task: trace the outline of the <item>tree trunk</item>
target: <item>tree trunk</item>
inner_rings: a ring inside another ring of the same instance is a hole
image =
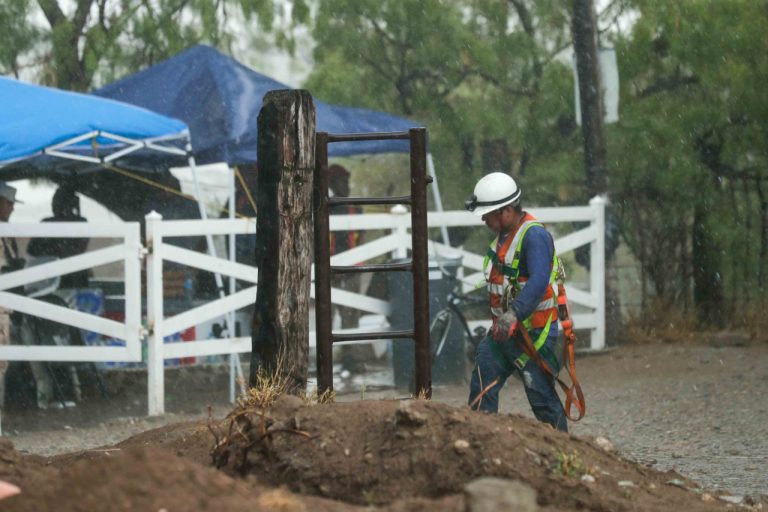
[[[582,131],[586,169],[586,180],[589,196],[593,197],[607,192],[605,165],[605,148],[603,134],[602,96],[599,76],[597,55],[596,29],[591,0],[573,0],[573,11],[572,30],[579,88],[579,98],[581,110]]]
[[[279,374],[290,377],[291,392],[305,391],[308,371],[310,277],[313,244],[312,195],[315,149],[315,109],[310,93],[302,90],[283,90],[268,92],[258,118],[258,147],[259,163],[257,193],[258,206],[256,260],[259,270],[258,288],[253,323],[252,350],[250,384],[254,386],[259,368],[271,375]]]

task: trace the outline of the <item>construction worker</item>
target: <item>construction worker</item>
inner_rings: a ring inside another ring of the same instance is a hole
[[[488,412],[498,412],[499,393],[509,376],[516,372],[521,378],[529,403],[536,418],[562,431],[568,431],[565,410],[555,390],[553,378],[523,351],[522,328],[526,329],[539,355],[557,373],[560,365],[554,351],[558,335],[557,310],[553,286],[557,263],[552,236],[535,218],[521,209],[521,191],[512,177],[505,173],[495,172],[485,176],[476,184],[472,198],[466,202],[466,208],[481,218],[497,236],[490,245],[484,263],[484,272],[488,287],[493,324],[488,336],[481,341],[477,349],[470,387],[469,404],[472,409]]]

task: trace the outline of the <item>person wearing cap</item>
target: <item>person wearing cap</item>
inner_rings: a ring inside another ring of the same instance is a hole
[[[23,261],[19,256],[19,252],[15,239],[3,237],[1,240],[2,244],[2,250],[0,253],[0,266],[3,272],[20,269],[23,265]],[[7,222],[13,212],[15,204],[21,202],[16,197],[16,188],[7,184],[6,182],[0,182],[0,222]],[[6,345],[10,343],[10,329],[11,321],[10,319],[11,311],[1,306],[0,307],[0,345]],[[8,366],[8,362],[0,359],[0,410],[4,407],[5,393],[5,376]]]
[[[476,185],[473,196],[465,204],[466,208],[482,218],[488,228],[496,234],[488,249],[484,262],[484,275],[488,287],[490,306],[493,323],[488,336],[478,344],[470,386],[469,404],[472,409],[487,412],[498,412],[500,391],[510,375],[516,374],[521,378],[528,401],[536,418],[559,430],[567,432],[567,422],[564,408],[556,392],[553,379],[546,374],[538,364],[524,353],[520,339],[520,325],[527,330],[535,348],[550,367],[559,371],[559,363],[555,353],[558,331],[556,300],[553,284],[559,262],[555,254],[553,238],[543,225],[521,207],[521,191],[513,178],[506,173],[494,172],[483,177]]]

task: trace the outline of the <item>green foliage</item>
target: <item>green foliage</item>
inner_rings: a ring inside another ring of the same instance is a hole
[[[278,7],[285,3],[278,0],[159,0],[151,2],[140,0],[77,0],[70,2],[58,0],[0,0],[0,72],[17,74],[22,67],[34,67],[41,82],[62,88],[85,91],[167,58],[194,44],[206,43],[225,48],[231,44],[233,35],[230,21],[235,20],[254,23],[259,30],[270,30],[278,14]],[[298,20],[306,19],[308,8],[304,2],[297,1],[295,7]]]
[[[609,4],[602,25],[623,18],[632,21],[630,30],[602,34],[617,50],[621,80],[621,121],[605,127],[609,192],[628,244],[639,261],[654,302],[683,307],[713,299],[717,309],[699,311],[724,316],[755,295],[753,285],[765,286],[768,273],[768,237],[766,155],[766,123],[768,105],[758,84],[766,83],[768,52],[762,51],[768,27],[765,2],[623,0]],[[316,67],[306,86],[324,100],[387,110],[417,119],[430,128],[430,140],[446,208],[459,208],[479,176],[491,170],[507,170],[521,180],[526,204],[547,205],[583,204],[587,199],[581,151],[581,134],[573,120],[573,77],[569,61],[559,52],[570,45],[570,12],[558,1],[430,0],[319,0],[313,27]],[[718,287],[723,287],[728,304],[717,304]]]
[[[574,450],[569,454],[563,451],[557,450],[553,450],[554,462],[552,466],[552,472],[569,477],[577,477],[582,473],[583,463],[580,458],[578,452]]]
[[[511,172],[521,179],[527,204],[570,203],[581,200],[580,193],[565,195],[553,192],[552,181],[571,184],[582,182],[575,171],[579,168],[566,157],[580,144],[573,120],[571,72],[568,65],[555,58],[569,35],[569,15],[559,2],[502,2],[482,0],[319,0],[313,27],[315,68],[305,87],[326,101],[381,109],[413,118],[429,126],[430,150],[434,157],[445,208],[461,208],[479,176],[496,169]]]
[[[18,75],[20,69],[19,56],[31,50],[39,35],[35,27],[30,26],[26,21],[31,9],[28,0],[0,0],[0,32],[2,39],[0,46],[0,73]]]
[[[768,17],[764,2],[718,1],[673,2],[647,0],[634,2],[640,14],[630,33],[615,40],[622,77],[622,121],[608,130],[611,194],[625,226],[624,235],[662,302],[671,305],[690,304],[692,286],[699,311],[739,323],[739,313],[766,284],[768,261],[768,226],[765,215],[768,184],[768,148],[765,144],[768,128],[765,123],[768,105],[758,85],[768,80],[768,53],[756,49],[764,46]],[[711,311],[702,308],[703,301],[710,300],[709,291],[722,287],[726,301]]]

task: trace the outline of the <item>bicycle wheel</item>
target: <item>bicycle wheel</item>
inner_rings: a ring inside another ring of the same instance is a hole
[[[453,316],[450,310],[446,308],[438,312],[435,316],[430,325],[430,339],[432,350],[432,361],[434,362],[441,354],[449,334]]]

